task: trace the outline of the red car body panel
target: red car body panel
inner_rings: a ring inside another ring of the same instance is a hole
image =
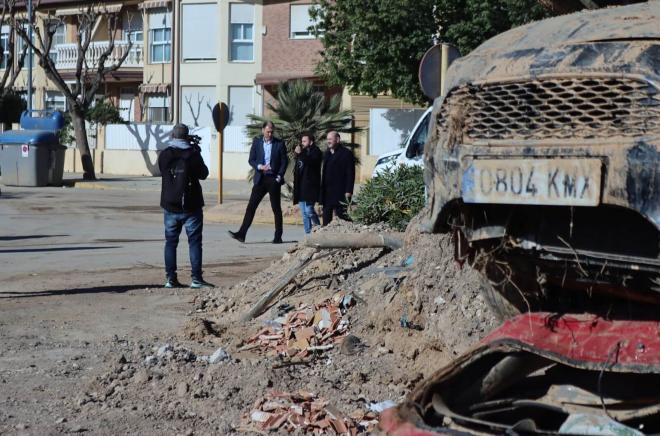
[[[630,371],[646,373],[660,372],[660,321],[607,320],[591,314],[558,316],[553,314],[537,312],[522,315],[507,321],[483,340],[479,346],[495,346],[501,342],[510,344],[517,343],[520,347],[548,357],[554,355],[553,359],[568,364],[573,361],[581,366],[588,365],[592,368],[603,366],[619,371]]]
[[[660,373],[660,321],[607,320],[592,314],[562,316],[549,313],[538,312],[520,315],[507,321],[483,340],[475,347],[439,371],[416,388],[404,403],[383,413],[379,426],[385,434],[399,436],[425,436],[461,433],[448,429],[433,430],[425,427],[423,420],[416,410],[431,389],[443,381],[454,376],[470,363],[486,354],[494,352],[529,352],[572,367],[594,370],[602,369],[613,372],[632,373]]]

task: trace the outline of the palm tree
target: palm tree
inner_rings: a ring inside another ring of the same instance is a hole
[[[328,132],[333,130],[344,133],[353,133],[359,130],[352,125],[352,110],[340,110],[341,97],[336,95],[329,99],[322,92],[315,90],[312,82],[300,80],[279,83],[276,102],[267,104],[267,108],[274,114],[269,118],[256,115],[247,115],[251,122],[247,127],[249,136],[254,137],[261,135],[261,127],[264,121],[271,120],[275,126],[275,135],[286,143],[287,150],[291,159],[293,158],[293,151],[300,143],[300,135],[304,132],[311,132],[316,138],[320,138]],[[321,150],[325,148],[321,141],[316,141]],[[289,165],[289,173],[293,166]],[[251,171],[249,178],[253,175]]]

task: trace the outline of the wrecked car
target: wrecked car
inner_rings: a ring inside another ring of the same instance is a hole
[[[660,326],[657,321],[634,321],[606,320],[595,315],[558,315],[538,312],[521,315],[506,322],[474,348],[418,386],[399,407],[388,410],[381,419],[380,428],[393,436],[419,436],[469,433],[508,434],[613,434],[630,435],[657,434],[660,430]]]
[[[660,2],[652,2],[565,15],[522,26],[492,38],[450,67],[448,94],[435,100],[430,139],[426,147],[425,181],[429,194],[428,231],[454,233],[456,257],[483,272],[489,301],[504,323],[476,346],[415,388],[401,405],[384,413],[379,427],[389,435],[408,436],[447,434],[606,434],[636,435],[660,433],[660,27]]]
[[[660,2],[651,2],[555,17],[510,30],[491,39],[455,63],[448,69],[448,95],[435,101],[431,140],[427,145],[425,175],[431,209],[425,224],[430,231],[453,231],[456,235],[457,258],[468,260],[485,274],[496,291],[490,295],[504,319],[520,311],[553,310],[571,305],[575,311],[594,311],[599,304],[609,311],[610,296],[625,293],[625,300],[656,304],[660,303],[660,24]]]

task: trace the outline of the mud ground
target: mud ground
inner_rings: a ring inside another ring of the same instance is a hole
[[[497,324],[482,298],[479,274],[454,262],[451,238],[445,235],[422,235],[414,223],[408,229],[405,248],[393,251],[382,249],[342,250],[309,265],[282,293],[271,308],[255,320],[242,323],[241,318],[278,279],[310,249],[290,243],[273,258],[271,244],[237,244],[223,260],[206,262],[205,276],[219,287],[205,291],[162,289],[162,265],[135,262],[135,253],[128,249],[130,266],[120,266],[123,256],[108,257],[116,267],[97,268],[84,271],[73,267],[63,272],[57,268],[65,259],[36,271],[24,262],[12,260],[12,269],[4,268],[0,294],[0,434],[216,434],[259,433],[249,417],[255,403],[270,391],[311,392],[326,400],[347,416],[362,414],[374,403],[388,401],[399,402],[418,383],[478,341]],[[248,340],[277,317],[279,305],[315,305],[339,293],[354,296],[354,303],[345,310],[350,332],[359,345],[316,352],[303,364],[253,350],[243,350]],[[387,232],[383,226],[366,227],[337,221],[322,232]],[[221,347],[230,356],[216,364],[207,360]],[[14,235],[0,242],[13,247]],[[0,218],[21,218],[9,211]],[[48,262],[46,254],[38,252],[40,262]],[[87,237],[108,239],[91,231]],[[45,226],[41,234],[58,231]],[[82,249],[74,260],[86,259]],[[138,217],[143,221],[151,219],[143,212]],[[95,219],[112,220],[112,216],[102,215]]]
[[[76,430],[99,434],[143,433],[150,434],[162,423],[140,416],[121,413],[121,409],[102,412],[94,416],[81,416],[72,400],[77,398],[95,378],[106,373],[109,362],[124,350],[127,338],[133,343],[137,341],[158,342],[175,335],[184,328],[193,308],[191,303],[200,292],[185,288],[173,291],[144,285],[162,281],[161,268],[144,267],[87,272],[48,273],[46,277],[29,274],[13,277],[10,286],[3,286],[0,292],[0,434],[60,434]],[[221,286],[233,284],[258,271],[268,259],[259,258],[207,265],[206,270]],[[152,403],[138,407],[156,407],[160,405]]]

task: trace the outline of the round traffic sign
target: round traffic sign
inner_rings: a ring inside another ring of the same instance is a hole
[[[424,55],[420,63],[419,70],[419,81],[422,91],[429,99],[433,100],[441,94],[441,87],[442,75],[447,72],[442,71],[442,57],[443,45],[445,48],[447,59],[447,68],[456,59],[460,57],[460,53],[457,48],[450,44],[442,43],[431,47]]]

